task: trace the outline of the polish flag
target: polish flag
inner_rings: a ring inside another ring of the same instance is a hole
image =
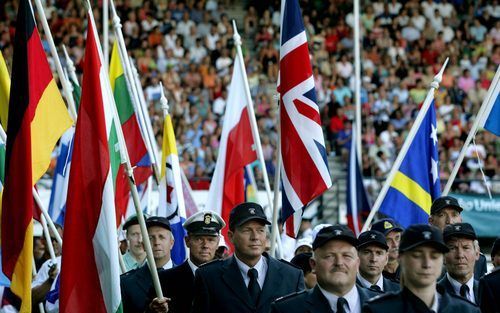
[[[235,62],[233,70],[233,74],[227,101],[225,114],[223,117],[223,125],[218,156],[215,170],[210,187],[207,204],[207,209],[217,212],[224,220],[228,224],[230,211],[237,205],[245,201],[244,176],[244,167],[257,159],[254,141],[252,134],[245,94],[245,86],[242,78],[243,70],[239,62]],[[227,236],[228,226],[221,231],[228,244],[229,242]]]

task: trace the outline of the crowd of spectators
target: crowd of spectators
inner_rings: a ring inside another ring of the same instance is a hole
[[[447,57],[451,60],[434,99],[437,111],[441,178],[446,181],[487,91],[500,61],[500,3],[496,0],[471,1],[463,0],[393,1],[361,1],[362,128],[363,140],[363,176],[371,179],[370,187],[376,190],[389,170],[409,130],[433,78]],[[121,18],[126,45],[138,68],[158,142],[161,147],[162,113],[159,102],[161,81],[165,87],[171,108],[182,168],[194,188],[207,188],[215,166],[234,55],[233,31],[229,12],[240,5],[232,0],[167,1],[151,0],[123,0],[115,2]],[[353,25],[352,0],[300,0],[308,40],[318,100],[329,154],[344,160],[350,145],[354,107]],[[277,134],[276,123],[277,110],[276,91],[279,55],[280,1],[248,0],[245,4],[243,22],[237,26],[242,35],[247,74],[262,142],[266,168],[272,178],[275,172]],[[500,192],[498,161],[500,141],[491,133],[479,132],[475,139],[475,145],[469,148],[453,189],[468,192],[486,193],[480,167],[480,162],[493,191]],[[85,10],[78,0],[44,0],[45,9],[56,45],[66,44],[80,75],[85,45]],[[0,5],[0,47],[8,63],[11,59],[17,0],[3,0]],[[262,168],[257,164],[253,167],[258,184],[261,180]],[[101,11],[94,8],[94,15],[101,30]]]

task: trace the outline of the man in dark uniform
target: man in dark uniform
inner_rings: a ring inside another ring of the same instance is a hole
[[[148,263],[139,268],[122,275],[120,280],[123,308],[125,313],[143,313],[147,306],[148,293],[152,285],[152,279]],[[174,239],[171,231],[171,227],[168,219],[163,217],[154,216],[147,219],[146,223],[155,261],[155,265],[158,270],[168,269],[174,267],[170,256],[170,252],[174,243]]]
[[[271,313],[301,313],[308,312],[321,313],[325,312],[346,313],[359,313],[365,301],[379,294],[372,291],[356,285],[356,276],[359,266],[359,260],[356,248],[358,241],[353,232],[344,225],[334,225],[320,229],[313,243],[313,256],[311,260],[311,266],[316,273],[317,285],[311,290],[296,293],[276,300],[271,307]]]
[[[361,286],[380,293],[395,291],[400,291],[400,285],[382,276],[382,272],[388,261],[388,246],[384,235],[380,232],[374,230],[370,230],[360,234],[358,238],[359,243],[357,247],[360,261],[359,271],[357,275],[356,283]]]
[[[446,226],[443,232],[444,241],[450,250],[445,256],[445,265],[447,272],[445,276],[437,283],[449,293],[460,296],[476,304],[479,304],[478,297],[478,280],[474,279],[474,265],[476,260],[479,256],[479,252],[476,248],[474,242],[477,238],[473,227],[467,223],[458,223]]]
[[[431,206],[429,220],[429,224],[433,225],[437,227],[442,231],[448,224],[462,223],[462,218],[461,213],[463,209],[459,204],[457,199],[453,197],[449,196],[443,196],[434,200]],[[487,271],[487,264],[485,256],[480,252],[479,258],[476,262],[474,271],[474,275],[477,280],[484,275]],[[477,241],[476,246],[478,247]]]
[[[233,256],[227,259],[214,261],[200,267],[196,272],[195,277],[194,297],[192,313],[232,313],[241,312],[247,313],[251,312],[268,313],[271,302],[280,297],[304,289],[304,283],[302,271],[287,263],[276,260],[264,253],[266,242],[266,225],[270,225],[261,206],[255,203],[248,202],[237,205],[231,212],[229,218],[229,227],[228,236],[235,249]]]
[[[480,313],[479,308],[468,301],[458,296],[449,294],[437,286],[436,281],[442,271],[443,261],[443,255],[449,251],[448,247],[444,244],[441,231],[434,226],[423,224],[417,224],[409,227],[403,232],[399,250],[400,254],[402,290],[396,293],[388,293],[380,295],[368,301],[363,308],[363,312],[367,313],[371,312],[375,313],[398,312],[412,313],[417,312],[464,313]]]
[[[216,213],[211,211],[199,211],[186,220],[183,225],[187,232],[185,239],[186,245],[189,249],[189,258],[182,264],[174,268],[159,273],[159,278],[164,297],[162,300],[155,298],[155,291],[152,287],[149,293],[150,299],[154,298],[148,307],[148,312],[153,312],[157,313],[164,312],[179,313],[190,312],[193,299],[194,279],[194,275],[198,267],[205,263],[212,261],[215,257],[215,253],[218,247],[220,230],[225,227],[225,223],[221,217]]]
[[[371,230],[379,231],[385,235],[386,241],[389,248],[388,253],[388,262],[383,271],[383,276],[388,279],[399,283],[400,273],[399,261],[398,256],[399,256],[398,252],[401,236],[403,229],[396,221],[390,218],[386,218],[377,221],[372,225]]]
[[[496,239],[492,248],[491,255],[495,269],[490,273],[484,276],[480,279],[479,286],[479,295],[481,311],[484,313],[496,313],[500,312],[500,237]]]

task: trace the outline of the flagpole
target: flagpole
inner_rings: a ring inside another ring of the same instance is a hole
[[[262,167],[263,178],[264,182],[270,210],[274,212],[273,208],[273,204],[270,185],[265,162],[263,154],[262,147],[259,134],[253,106],[253,102],[250,91],[241,47],[241,37],[238,32],[235,21],[233,19],[233,25],[234,33],[233,38],[237,53],[236,58],[236,62],[239,62],[242,70],[242,78],[244,83],[245,89],[245,96],[247,101],[247,105],[248,113],[254,141],[256,146],[257,155]],[[271,246],[276,239],[276,237],[273,238],[275,239],[271,238]],[[276,224],[273,224],[272,231],[275,231]]]
[[[65,45],[62,45],[63,51],[65,55],[67,67],[68,69],[68,73],[71,78],[77,86],[79,86],[79,82],[76,73],[76,69],[73,62],[68,53]]]
[[[476,116],[476,118],[463,146],[458,157],[448,180],[442,194],[444,196],[448,195],[454,181],[462,163],[466,152],[472,140],[475,136],[480,125],[483,121],[485,111],[488,109],[489,105],[495,103],[493,98],[496,89],[500,88],[499,80],[500,82],[500,66],[499,66],[493,79],[491,85],[485,98]]]
[[[361,74],[360,51],[360,31],[359,14],[360,9],[359,0],[354,0],[354,41],[355,79],[355,93],[356,121],[356,127],[352,129],[356,134],[357,157],[361,167],[362,163],[362,140],[361,131],[362,127],[361,102],[360,96],[361,84]]]
[[[35,260],[33,255],[32,264],[32,274],[34,278],[37,274],[36,265]],[[39,312],[41,313],[45,313],[44,306],[45,305],[41,302],[38,303]]]
[[[139,121],[144,127],[140,127],[143,136],[145,140],[146,148],[151,159],[153,172],[158,186],[159,185],[160,179],[160,174],[156,152],[154,149],[155,146],[151,136],[153,133],[151,127],[151,135],[149,128],[150,126],[145,119],[145,115],[142,109],[141,101],[139,95],[140,90],[135,82],[134,75],[131,62],[127,52],[123,35],[121,21],[117,13],[113,0],[109,0],[111,8],[113,26],[118,44],[120,58],[124,68],[124,72],[128,89],[131,95],[131,99]]]
[[[412,142],[434,98],[434,93],[439,87],[443,74],[448,62],[449,58],[447,58],[439,72],[434,78],[430,85],[430,88],[421,108],[409,133],[391,169],[377,198],[363,227],[361,233],[367,230],[376,213],[377,213],[383,200],[384,199],[395,176],[400,167],[402,162],[405,157]]]
[[[271,233],[271,243],[270,254],[274,256],[275,254],[277,237],[279,230],[277,225],[278,223],[278,212],[280,189],[280,178],[282,161],[281,150],[281,136],[280,117],[280,113],[277,116],[277,126],[278,132],[277,136],[278,140],[277,145],[277,157],[275,173],[274,182],[274,202],[272,220],[272,225],[276,225],[276,227],[273,226]],[[280,247],[281,254],[283,254],[282,247]],[[279,96],[278,98],[278,110],[279,108]]]
[[[102,0],[102,9],[103,13],[102,17],[103,33],[103,49],[105,66],[108,70],[109,68],[109,7],[108,0]]]
[[[67,101],[68,107],[69,112],[72,119],[76,122],[77,116],[75,104],[74,100],[67,82],[64,78],[64,75],[61,63],[57,52],[51,32],[45,14],[43,6],[40,0],[35,0],[36,7],[47,39],[50,47],[51,54],[54,60],[59,78],[63,89],[63,93]]]
[[[102,89],[106,94],[103,95],[108,98],[107,102],[113,115],[112,117],[115,123],[117,136],[120,149],[121,164],[123,164],[127,175],[132,197],[141,231],[144,247],[146,251],[148,264],[152,278],[152,282],[158,298],[162,299],[163,295],[153,254],[151,244],[149,238],[145,221],[140,204],[139,196],[126,144],[113,95],[111,93],[111,87],[109,80],[109,76],[104,75],[103,80],[104,78],[106,86]],[[95,21],[89,0],[87,0],[88,12],[90,19],[95,26]],[[97,48],[101,58],[103,58],[102,51],[99,42],[97,42]]]
[[[55,253],[50,235],[45,217],[42,214],[41,218],[41,222],[43,229],[44,236],[47,243],[47,245],[49,252],[50,257],[53,263],[54,264],[58,264],[55,262],[57,262]]]

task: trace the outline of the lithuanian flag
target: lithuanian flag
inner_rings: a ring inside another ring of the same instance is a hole
[[[14,45],[12,72],[12,81],[10,93],[5,164],[5,176],[1,220],[2,258],[3,272],[11,281],[11,291],[21,299],[21,312],[31,312],[31,290],[33,243],[33,229],[32,216],[33,205],[32,187],[48,168],[52,151],[57,141],[64,131],[71,126],[72,122],[50,70],[32,14],[28,0],[20,0],[19,4]]]

